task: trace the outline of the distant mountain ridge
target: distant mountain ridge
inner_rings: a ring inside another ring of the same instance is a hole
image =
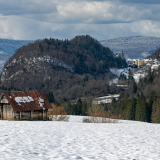
[[[25,45],[29,45],[27,44],[32,43],[35,41],[33,40],[18,40],[4,39],[0,39],[0,71],[1,71],[3,67],[6,60],[16,52],[16,50]]]
[[[17,49],[25,45],[29,45],[27,44],[32,43],[35,41],[33,40],[19,40],[5,39],[0,39],[0,56],[5,55],[13,55]]]
[[[123,37],[111,39],[103,40],[99,42],[103,45],[103,46],[108,47],[115,53],[113,54],[118,54],[123,52],[126,58],[146,58],[146,57],[151,55],[151,53],[158,49],[160,46],[160,37],[153,37],[137,36],[134,36],[130,37]]]
[[[115,53],[113,54],[122,53],[123,50],[123,52],[126,58],[146,58],[146,57],[151,55],[151,53],[152,53],[160,47],[160,37],[151,37],[137,36],[134,36],[130,37],[123,37],[111,39],[103,40],[99,42],[103,45],[103,46],[108,47]],[[0,39],[0,73],[2,69],[6,60],[13,55],[16,51],[16,50],[25,45],[27,45],[34,42],[34,40],[18,40],[4,39]]]

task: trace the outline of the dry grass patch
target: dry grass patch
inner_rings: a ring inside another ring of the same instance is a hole
[[[88,118],[83,118],[83,121],[81,122],[86,123],[118,123],[119,120],[117,119],[113,119],[101,117],[86,117]]]
[[[98,105],[95,105],[91,107],[88,112],[89,117],[85,118],[84,117],[82,122],[85,123],[118,123],[119,120],[117,119],[110,119],[113,117],[109,118],[106,117],[109,117],[109,113],[105,112],[104,108],[102,106]]]
[[[70,118],[64,110],[64,107],[62,106],[58,106],[58,107],[54,104],[50,104],[52,105],[52,109],[49,110],[49,116],[50,120],[59,121],[69,121],[69,117]]]

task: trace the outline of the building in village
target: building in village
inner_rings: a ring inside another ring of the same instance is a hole
[[[158,70],[159,66],[158,64],[155,64],[151,66],[151,70],[153,73],[154,70]]]
[[[97,105],[96,104],[98,105],[102,103],[104,104],[108,103],[112,103],[112,101],[115,97],[116,102],[119,98],[120,96],[120,94],[113,94],[115,95],[110,95],[102,97],[95,98],[92,102],[93,105]]]
[[[135,63],[138,67],[144,65],[144,60],[143,59],[139,59],[135,61]]]
[[[150,57],[149,59],[145,59],[144,62],[146,64],[151,64],[155,61],[154,60],[153,61]]]
[[[51,105],[45,95],[42,91],[24,91],[22,92],[8,92],[2,93],[1,97],[0,98],[0,117],[1,119],[14,120],[47,120],[48,118],[48,109],[52,109]]]

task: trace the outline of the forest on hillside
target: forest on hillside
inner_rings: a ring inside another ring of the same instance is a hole
[[[160,67],[159,69],[153,72],[149,72],[148,76],[144,77],[146,78],[141,78],[139,83],[137,84],[131,75],[130,80],[125,78],[122,80],[127,81],[129,80],[130,86],[127,90],[123,91],[120,96],[120,98],[117,102],[114,98],[111,104],[107,104],[93,105],[91,100],[83,101],[81,99],[77,100],[77,104],[65,103],[62,104],[66,113],[76,115],[82,115],[97,116],[111,118],[129,120],[141,121],[145,122],[154,123],[160,123]]]
[[[138,84],[133,80],[131,85],[130,86],[126,91],[121,93],[120,99],[117,102],[114,100],[111,105],[111,112],[115,115],[124,119],[140,121],[149,122],[160,123],[160,67],[159,69],[154,71],[155,72],[149,72],[148,76],[141,78],[139,83]]]
[[[102,46],[97,40],[93,38],[88,35],[84,36],[77,36],[71,40],[65,40],[51,39],[38,40],[34,42],[20,48],[8,61],[5,65],[3,71],[1,75],[1,88],[9,90],[38,90],[38,89],[42,90],[47,94],[51,91],[55,97],[55,101],[58,103],[65,101],[82,97],[87,97],[89,96],[96,97],[114,93],[118,93],[121,92],[122,88],[119,88],[114,85],[112,86],[109,85],[109,81],[115,77],[109,70],[110,67],[121,68],[128,66],[124,57],[114,57],[113,52],[108,48]]]
[[[160,60],[160,48],[159,48],[151,54],[152,55],[147,58],[150,58]]]

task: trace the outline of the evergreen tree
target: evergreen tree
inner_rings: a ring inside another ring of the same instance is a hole
[[[118,115],[120,115],[123,119],[127,119],[127,107],[129,103],[129,100],[127,96],[125,99],[118,104]]]
[[[136,98],[132,97],[132,98],[129,104],[128,103],[127,112],[127,119],[130,120],[135,120],[135,116],[136,106]]]
[[[129,72],[128,79],[130,80],[134,80],[133,75],[133,74],[129,68]]]
[[[152,92],[149,98],[149,99],[146,112],[148,120],[147,118],[148,123],[149,122],[151,122],[152,109],[154,101],[156,101],[157,97],[155,92]]]
[[[137,86],[136,82],[134,82],[133,87],[133,93],[136,93],[137,91]]]
[[[80,98],[79,98],[76,105],[77,107],[76,106],[77,110],[76,115],[81,115],[82,113],[82,102]]]
[[[158,98],[154,101],[152,109],[152,114],[151,119],[153,123],[160,123],[160,98]]]
[[[115,110],[116,104],[116,99],[114,98],[112,99],[111,108],[111,113],[113,114],[117,114],[115,112],[117,111]]]
[[[68,115],[72,115],[71,112],[72,104],[71,106],[70,100],[65,107],[65,111],[66,111]]]
[[[50,103],[54,103],[55,102],[55,98],[54,97],[53,92],[49,91],[50,92],[46,95]]]
[[[137,99],[136,109],[135,118],[136,121],[146,121],[147,120],[146,113],[146,103],[144,98],[140,97]]]
[[[127,79],[126,75],[122,73],[120,73],[120,75],[118,79],[121,80],[126,81]]]
[[[82,115],[86,116],[87,114],[87,102],[83,102],[82,105]]]
[[[154,76],[153,78],[153,73],[151,72],[149,72],[148,78],[148,82],[147,80],[148,84],[153,82]]]

